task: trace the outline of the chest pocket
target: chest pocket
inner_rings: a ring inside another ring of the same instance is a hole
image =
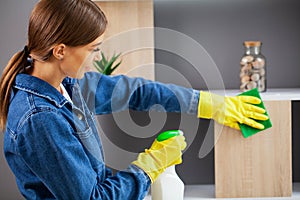
[[[99,163],[103,163],[103,156],[99,142],[97,133],[94,132],[92,127],[89,125],[88,120],[84,113],[80,110],[76,108],[73,108],[73,119],[75,130],[75,134],[76,136],[80,141],[86,151],[87,154],[90,159],[91,163],[94,168],[98,167]]]

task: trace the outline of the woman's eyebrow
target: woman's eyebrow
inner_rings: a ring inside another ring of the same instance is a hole
[[[98,46],[102,44],[102,42],[98,42],[100,43],[97,43],[91,46],[94,47]]]

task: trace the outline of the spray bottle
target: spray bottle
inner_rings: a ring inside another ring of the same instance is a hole
[[[184,184],[177,174],[175,169],[175,165],[168,167],[156,180],[151,186],[151,192],[152,200],[183,200],[184,196]],[[170,130],[172,131],[167,131],[160,134],[157,138],[158,141],[162,141],[179,135],[183,135],[183,132],[179,130]]]

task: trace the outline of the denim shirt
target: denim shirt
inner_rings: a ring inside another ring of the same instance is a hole
[[[141,78],[129,78],[125,76],[107,76],[97,73],[89,72],[80,80],[68,78],[64,79],[63,84],[73,101],[69,101],[47,82],[26,74],[18,74],[13,87],[4,140],[4,151],[6,159],[16,178],[17,185],[23,196],[27,199],[68,199],[75,200],[100,199],[127,200],[144,199],[151,183],[148,175],[135,165],[131,165],[126,169],[112,176],[111,171],[105,165],[102,148],[94,116],[131,109],[141,111],[148,111],[153,105],[160,104],[166,112],[182,112],[196,115],[199,98],[199,91],[168,84],[149,81]]]

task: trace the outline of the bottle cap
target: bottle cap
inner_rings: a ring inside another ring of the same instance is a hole
[[[180,130],[168,130],[170,131],[166,131],[158,135],[157,140],[158,141],[160,142],[168,139],[179,135],[183,135],[183,132]]]
[[[249,47],[261,46],[262,42],[261,44],[261,41],[245,41],[244,44],[244,46]]]

